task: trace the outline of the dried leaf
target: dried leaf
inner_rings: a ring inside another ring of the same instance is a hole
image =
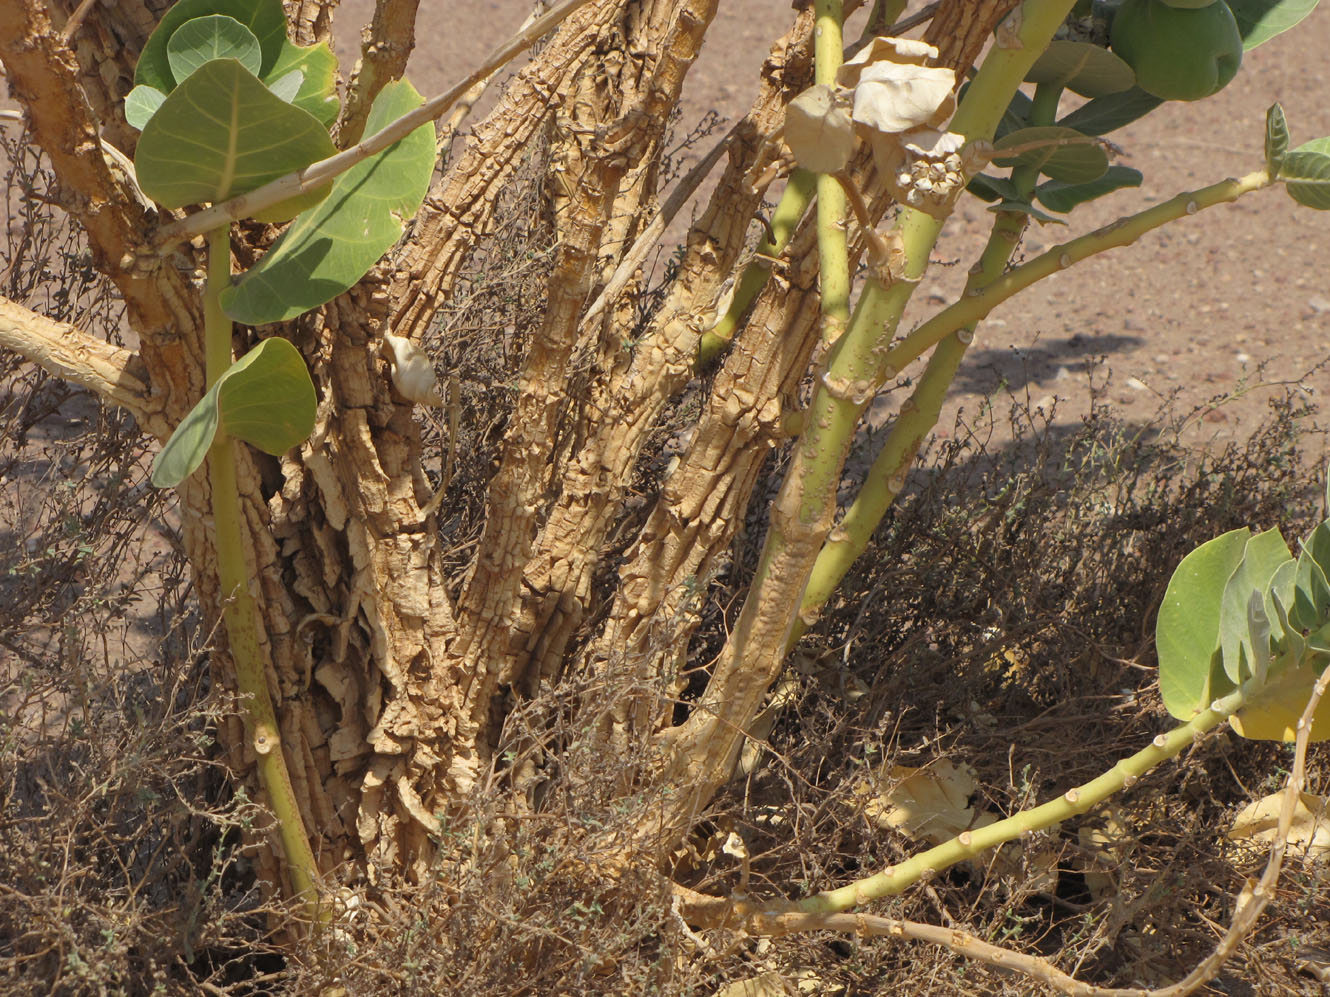
[[[949,840],[975,824],[975,811],[967,802],[977,785],[974,770],[968,765],[958,765],[945,759],[923,768],[893,767],[888,778],[898,781],[888,790],[866,804],[865,811],[869,817],[881,825],[898,829],[911,836],[939,843]]]
[[[880,36],[875,38],[855,56],[844,63],[837,71],[836,81],[839,86],[851,90],[859,84],[863,71],[870,66],[883,62],[890,62],[895,64],[924,66],[929,61],[939,58],[939,49],[921,40]]]
[[[716,992],[715,997],[788,997],[783,979],[778,972],[768,971],[753,977],[726,985]]]
[[[955,80],[954,72],[950,68],[880,62],[865,68],[854,91],[853,120],[867,127],[888,134],[897,134],[921,127],[937,128],[949,118],[955,106],[953,91]]]
[[[1097,901],[1116,895],[1119,888],[1119,879],[1115,870],[1124,862],[1130,849],[1132,836],[1119,811],[1115,809],[1109,812],[1099,826],[1083,825],[1078,829],[1078,839],[1084,854],[1079,863],[1092,896]]]
[[[848,107],[830,86],[823,84],[808,88],[787,106],[784,138],[801,167],[817,173],[837,173],[845,167],[854,151],[855,137],[853,124]]]
[[[1289,845],[1303,849],[1311,857],[1324,857],[1330,849],[1330,798],[1300,792],[1294,811],[1294,815],[1288,838]],[[1245,839],[1266,844],[1273,842],[1276,835],[1283,794],[1279,791],[1249,805],[1238,815],[1228,835],[1231,840]]]

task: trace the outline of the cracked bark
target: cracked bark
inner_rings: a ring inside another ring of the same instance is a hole
[[[526,669],[547,676],[557,671],[572,637],[589,610],[592,577],[629,487],[632,470],[663,410],[693,375],[693,359],[702,329],[697,319],[711,309],[723,278],[735,268],[751,220],[766,190],[752,187],[751,178],[763,171],[779,150],[764,139],[783,123],[784,103],[811,80],[809,49],[813,16],[806,10],[764,63],[760,94],[737,133],[728,163],[704,214],[688,236],[686,254],[668,297],[622,369],[610,372],[601,405],[587,407],[596,413],[585,442],[561,476],[562,490],[534,546],[523,586],[527,594],[516,629],[534,636]]]

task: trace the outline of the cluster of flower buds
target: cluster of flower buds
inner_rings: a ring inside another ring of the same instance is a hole
[[[951,196],[964,185],[970,163],[963,148],[964,137],[944,129],[955,107],[955,74],[950,68],[933,65],[939,54],[935,47],[913,39],[876,38],[837,72],[836,86],[815,86],[794,100],[787,111],[785,140],[802,166],[820,173],[836,173],[845,169],[858,141],[870,145],[878,173],[898,200],[928,212],[942,211]]]
[[[896,185],[903,193],[905,202],[916,207],[921,207],[927,202],[937,205],[942,204],[967,182],[962,171],[963,163],[959,153],[952,151],[939,160],[922,156],[912,156],[896,176]]]

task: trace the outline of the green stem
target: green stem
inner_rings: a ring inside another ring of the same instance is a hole
[[[844,333],[833,345],[807,411],[804,428],[773,510],[762,554],[726,653],[679,742],[691,745],[680,753],[690,767],[719,771],[735,738],[733,730],[720,734],[710,716],[723,709],[747,723],[749,710],[775,675],[812,568],[831,525],[843,463],[864,407],[886,378],[896,373],[888,367],[889,345],[942,226],[942,221],[916,209],[902,208],[896,226],[905,255],[902,275],[888,286],[870,277]],[[1010,99],[1070,8],[1072,0],[1026,0],[1019,34],[991,50],[977,76],[1000,93],[976,102],[970,98],[980,86],[973,86],[954,117],[967,139],[990,139]]]
[[[817,185],[817,175],[800,167],[792,172],[770,220],[772,238],[763,241],[757,246],[754,259],[744,269],[739,278],[729,307],[716,325],[700,337],[696,366],[704,369],[728,346],[743,316],[770,276],[773,259],[782,253],[811,202]]]
[[[1093,232],[1055,247],[1022,265],[1011,270],[988,286],[939,312],[893,346],[884,359],[891,369],[901,369],[952,333],[982,319],[998,305],[1041,279],[1109,249],[1128,245],[1155,228],[1218,204],[1231,202],[1246,194],[1270,185],[1273,181],[1267,171],[1259,170],[1238,179],[1230,179],[1193,191],[1186,192],[1134,215],[1127,216]]]
[[[817,177],[817,220],[819,276],[822,318],[822,338],[827,344],[834,343],[843,333],[849,316],[850,270],[845,220],[847,205],[846,196],[839,181],[832,175],[822,174]],[[815,54],[815,84],[833,86],[843,60],[843,0],[815,0],[814,50]]]
[[[862,554],[885,513],[904,486],[906,472],[915,459],[925,437],[935,425],[946,395],[973,337],[977,323],[967,326],[941,341],[931,355],[926,370],[900,411],[859,492],[839,525],[832,531],[818,556],[787,643],[787,651],[808,630],[855,560]],[[1029,217],[1022,212],[999,211],[978,266],[967,281],[966,296],[993,283],[1003,274],[1020,240]],[[1046,125],[1055,120],[1062,87],[1042,84],[1036,88],[1031,115],[1031,125]],[[1038,167],[1020,166],[1012,171],[1012,181],[1024,201],[1029,199],[1039,178]]]
[[[219,431],[208,456],[217,561],[224,620],[239,693],[245,713],[246,730],[256,754],[259,779],[278,824],[288,874],[297,897],[303,898],[313,921],[327,921],[332,911],[321,908],[315,886],[317,869],[283,754],[279,729],[269,691],[259,637],[258,608],[250,587],[243,535],[243,518],[237,481],[234,442]],[[206,382],[210,388],[232,363],[231,323],[221,307],[220,294],[230,281],[229,226],[222,226],[208,233],[208,271],[204,299]]]
[[[821,892],[792,905],[791,909],[806,913],[842,912],[876,899],[897,894],[922,879],[929,878],[951,866],[1027,833],[1043,830],[1095,808],[1112,795],[1134,784],[1140,777],[1164,761],[1176,756],[1199,736],[1220,725],[1243,706],[1249,694],[1241,688],[1211,704],[1190,721],[1154,738],[1149,746],[1119,762],[1101,776],[1068,791],[1055,800],[983,827],[975,828],[881,872],[836,889]]]

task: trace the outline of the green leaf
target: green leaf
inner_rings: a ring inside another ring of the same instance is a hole
[[[315,389],[302,356],[291,343],[279,337],[265,340],[229,368],[182,421],[155,460],[151,482],[158,487],[176,487],[199,468],[217,437],[244,440],[269,454],[280,455],[307,438],[313,429],[316,405]]]
[[[1318,0],[1227,0],[1238,26],[1244,49],[1248,51],[1295,26],[1316,7]]]
[[[166,95],[150,86],[140,85],[131,90],[125,99],[124,113],[127,123],[132,127],[141,131],[166,99]]]
[[[1064,220],[1040,210],[1028,202],[1016,199],[1018,200],[1005,200],[987,209],[992,212],[1010,212],[1024,214],[1038,221],[1041,225],[1052,224],[1067,225]]]
[[[1063,127],[1071,128],[1086,135],[1101,136],[1137,120],[1163,104],[1164,100],[1146,92],[1137,86],[1125,91],[1093,99],[1061,119],[1058,124]]]
[[[1028,126],[1032,107],[1032,101],[1030,97],[1018,90],[1013,96],[998,125],[994,135],[995,140],[1002,137],[1011,132]]]
[[[1183,558],[1171,578],[1158,614],[1156,632],[1160,688],[1165,706],[1173,717],[1186,721],[1213,699],[1233,689],[1218,658],[1221,607],[1228,579],[1241,562],[1250,534],[1249,529],[1241,528],[1224,534],[1203,544]]]
[[[1243,671],[1244,658],[1248,668],[1254,660],[1253,639],[1249,624],[1249,603],[1254,592],[1262,598],[1262,614],[1264,618],[1264,596],[1280,566],[1294,559],[1278,530],[1269,530],[1251,537],[1245,546],[1242,559],[1234,569],[1224,588],[1220,614],[1220,644],[1225,672],[1235,686],[1252,677]],[[1268,652],[1269,626],[1266,618],[1264,651]]]
[[[1330,210],[1330,136],[1308,142],[1284,154],[1280,161],[1278,177],[1285,182],[1287,192],[1298,203],[1319,210]]]
[[[1061,86],[1085,97],[1096,98],[1128,90],[1135,85],[1135,73],[1125,61],[1105,48],[1086,42],[1054,40],[1040,56],[1025,77],[1026,82]]]
[[[298,69],[265,83],[274,94],[288,103],[293,103],[304,80],[304,73]]]
[[[1292,605],[1295,597],[1297,564],[1296,559],[1290,559],[1276,569],[1266,593],[1266,615],[1272,622],[1272,639],[1280,642],[1289,647],[1296,645],[1301,639],[1301,635],[1290,624],[1288,610]]]
[[[233,18],[223,15],[209,15],[188,21],[172,35],[167,44],[168,64],[177,83],[182,82],[205,64],[215,59],[226,58],[235,59],[256,77],[260,71],[262,56],[258,40],[249,30]]]
[[[1270,618],[1266,615],[1262,593],[1258,590],[1253,590],[1248,598],[1247,615],[1247,637],[1243,645],[1243,654],[1250,652],[1244,663],[1249,670],[1253,681],[1260,685],[1266,683],[1271,661],[1271,642],[1272,630]]]
[[[1306,640],[1299,631],[1291,625],[1287,608],[1288,602],[1278,585],[1272,587],[1271,596],[1282,635],[1280,642],[1282,649],[1294,660],[1301,659],[1306,649]]]
[[[1325,625],[1330,604],[1330,584],[1321,563],[1330,563],[1330,524],[1322,523],[1304,540],[1297,562],[1293,602],[1290,612],[1290,622],[1301,631],[1317,630]]]
[[[1117,165],[1110,167],[1100,178],[1086,183],[1068,184],[1053,179],[1035,187],[1034,195],[1039,202],[1052,211],[1066,213],[1082,203],[1090,201],[1119,189],[1140,186],[1143,179],[1141,172],[1131,168]]]
[[[311,114],[280,99],[235,60],[225,59],[207,63],[173,91],[144,128],[134,158],[139,185],[145,193],[170,209],[207,201],[220,202],[334,154],[336,150],[325,128]]]
[[[168,53],[168,41],[184,23],[196,18],[217,14],[229,16],[247,28],[259,41],[262,57],[258,76],[266,75],[276,60],[286,36],[286,18],[281,0],[181,0],[168,10],[145,44],[136,67],[134,83],[149,86],[169,94],[179,82],[172,73]]]
[[[1020,192],[1014,183],[1008,179],[984,174],[978,174],[970,180],[967,188],[971,193],[985,201],[1009,200],[1016,201],[1020,200]]]
[[[1281,105],[1276,102],[1267,110],[1265,145],[1265,153],[1269,172],[1272,177],[1278,174],[1282,161],[1288,149],[1289,133],[1285,116]]]
[[[427,123],[389,148],[338,177],[328,198],[316,208],[299,216],[272,249],[232,287],[222,291],[222,306],[231,318],[252,325],[288,320],[322,304],[355,285],[400,237],[405,225],[424,199],[435,162],[434,129]],[[388,84],[375,99],[364,132],[370,136],[421,103],[421,97],[405,80]]]
[[[1087,141],[1085,136],[1073,129],[1055,126],[1045,126],[1022,129],[1008,134],[994,144],[997,153],[993,161],[1001,166],[1025,165],[1035,167],[1053,179],[1069,183],[1082,183],[1095,180],[1104,175],[1109,165],[1106,152],[1098,144]],[[1032,143],[1050,143],[1023,152],[1016,156],[1001,156],[1003,149],[1026,145]],[[1064,140],[1073,140],[1071,144],[1061,145],[1055,144]]]
[[[296,71],[303,73],[298,90],[291,102],[310,113],[326,127],[330,127],[336,119],[340,106],[336,94],[335,74],[337,61],[327,42],[322,42],[306,47],[300,47],[283,38],[279,52],[272,66],[261,77],[270,85]]]

